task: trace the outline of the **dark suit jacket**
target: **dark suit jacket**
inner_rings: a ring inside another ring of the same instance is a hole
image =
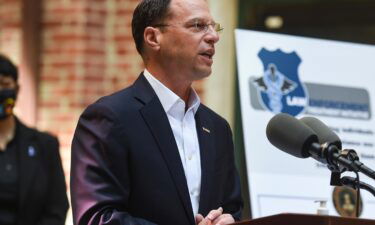
[[[183,168],[175,140],[166,114],[157,96],[142,74],[133,85],[110,96],[104,97],[87,108],[81,116],[74,135],[72,147],[71,190],[72,206],[75,225],[118,224],[125,225],[132,224],[193,225],[195,222]],[[239,178],[235,168],[233,146],[231,132],[227,122],[202,104],[196,114],[196,121],[200,147],[202,175],[199,211],[204,216],[211,210],[222,206],[225,213],[230,213],[239,220],[242,206]]]
[[[16,134],[15,138],[18,154],[19,189],[18,220],[18,225],[65,225],[66,212],[69,206],[66,191],[66,186],[61,162],[59,154],[59,146],[57,138],[45,133],[27,127],[16,119]]]

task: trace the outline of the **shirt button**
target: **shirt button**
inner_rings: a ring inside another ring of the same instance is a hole
[[[190,195],[195,196],[199,195],[198,194],[197,190],[195,189],[193,189],[190,193]]]
[[[188,155],[188,160],[191,160],[193,156],[191,154],[189,157]]]

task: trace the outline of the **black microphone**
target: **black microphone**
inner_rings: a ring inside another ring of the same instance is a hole
[[[294,117],[284,113],[281,113],[274,116],[269,122],[266,129],[266,135],[271,144],[283,151],[296,157],[303,158],[311,157],[324,164],[332,165],[333,167],[337,168],[337,158],[339,158],[340,163],[347,167],[351,165],[350,161],[339,156],[339,150],[336,145],[329,143],[320,144],[317,134],[308,126]]]
[[[344,169],[339,167],[339,165],[335,162],[333,158],[335,153],[339,153],[342,148],[342,144],[341,140],[336,133],[331,130],[328,126],[318,119],[313,117],[305,117],[300,119],[301,123],[302,122],[310,128],[316,133],[318,137],[319,143],[322,146],[321,151],[314,152],[318,154],[311,156],[321,162],[322,162],[322,157],[324,158],[323,163],[328,164],[331,171],[336,169],[341,171]]]
[[[268,140],[277,148],[287,153],[299,158],[305,158],[312,157],[317,160],[327,165],[327,161],[321,154],[321,146],[318,137],[314,131],[308,126],[292,116],[288,114],[284,113],[279,113],[272,118],[267,124],[266,133]]]
[[[281,113],[276,115],[271,119],[267,125],[266,132],[267,137],[271,144],[283,151],[296,157],[302,158],[306,158],[310,156],[309,149],[313,143],[318,143],[318,138],[314,131],[304,124],[292,116],[284,113]]]
[[[312,117],[305,117],[300,119],[303,123],[312,129],[318,136],[319,142],[320,144],[329,143],[335,145],[337,148],[342,149],[342,144],[341,139],[337,136],[338,135],[334,132],[327,126],[321,121],[319,119]]]
[[[346,150],[341,151],[341,142],[337,135],[323,123],[317,119],[305,119],[301,121],[308,121],[309,126],[290,115],[283,113],[281,113],[274,116],[269,122],[266,130],[267,138],[274,146],[287,153],[300,158],[304,158],[311,157],[320,162],[328,165],[331,170],[337,168],[344,168],[351,171],[361,172],[375,180],[375,171],[374,171],[359,161],[354,150]],[[315,131],[319,132],[324,135],[317,135]],[[324,141],[319,141],[320,139]]]
[[[337,155],[336,152],[327,155],[328,157],[327,159],[335,163],[335,165],[340,164],[345,167],[350,171],[361,172],[370,177],[375,179],[375,171],[365,165],[360,161],[358,156],[355,150],[351,149],[347,150],[347,149],[342,150],[341,141],[339,137],[327,126],[322,122],[316,118],[310,117],[305,117],[300,119],[303,123],[310,127],[318,136],[320,144],[326,144],[328,143],[337,147],[340,150]],[[345,159],[344,161],[341,159]],[[350,164],[346,163],[350,162]]]

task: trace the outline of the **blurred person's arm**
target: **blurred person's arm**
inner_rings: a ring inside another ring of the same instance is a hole
[[[65,178],[59,153],[59,144],[57,138],[50,136],[46,135],[43,140],[39,141],[44,145],[45,151],[45,160],[48,164],[49,185],[48,190],[45,196],[46,202],[43,212],[37,224],[40,225],[64,225],[65,223],[67,211],[69,207],[67,196]]]

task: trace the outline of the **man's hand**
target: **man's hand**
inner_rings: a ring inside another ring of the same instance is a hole
[[[196,224],[199,225],[212,225],[212,224],[211,220],[208,219],[203,217],[201,214],[197,214],[195,218],[196,220]]]
[[[222,207],[219,207],[219,208],[215,210],[211,210],[208,215],[204,218],[201,214],[198,214],[195,219],[196,219],[196,224],[201,225],[224,225],[234,223],[235,221],[232,216],[231,214],[223,214],[222,215],[223,211]]]
[[[225,225],[234,223],[235,221],[231,214],[222,214],[213,221],[212,225]]]

